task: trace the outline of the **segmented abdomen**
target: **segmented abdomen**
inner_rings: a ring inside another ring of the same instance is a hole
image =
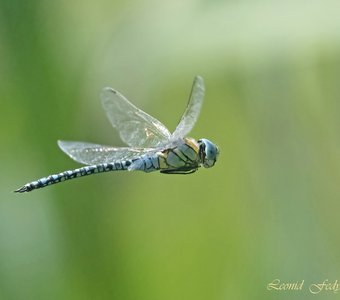
[[[132,161],[121,161],[123,162],[107,163],[97,165],[87,166],[73,170],[70,170],[48,176],[32,182],[27,184],[15,191],[16,192],[28,192],[37,189],[41,188],[67,180],[94,174],[99,173],[112,171],[125,170],[131,165]]]

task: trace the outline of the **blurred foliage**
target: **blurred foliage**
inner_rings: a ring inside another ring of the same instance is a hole
[[[340,26],[338,1],[182,1],[126,1],[68,2],[0,0],[0,65],[1,131],[0,248],[0,299],[274,299],[304,299],[309,297],[308,284],[339,279],[340,243],[338,237],[339,220],[340,140],[339,134],[340,88]],[[57,139],[80,140],[105,144],[123,145],[101,111],[98,93],[105,86],[114,86],[135,104],[162,121],[173,131],[185,107],[193,78],[197,73],[206,80],[206,98],[200,118],[191,135],[196,138],[205,137],[217,143],[221,150],[220,158],[214,169],[202,170],[190,176],[167,176],[159,174],[125,173],[102,174],[68,182],[27,194],[18,195],[11,192],[28,181],[79,166],[61,153],[56,144]],[[306,288],[301,292],[267,291],[265,286],[276,278],[288,283],[304,279]],[[333,292],[323,292],[320,299],[335,296]]]

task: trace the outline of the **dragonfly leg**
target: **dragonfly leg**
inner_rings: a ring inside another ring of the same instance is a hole
[[[180,167],[182,168],[173,169],[169,169],[161,170],[160,172],[164,174],[180,174],[184,175],[191,174],[197,171],[197,168],[192,169],[194,168],[184,167]]]

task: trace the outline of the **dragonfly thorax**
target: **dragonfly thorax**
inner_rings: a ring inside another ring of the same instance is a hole
[[[201,163],[205,168],[209,168],[213,166],[214,166],[219,154],[219,150],[217,146],[209,140],[202,138],[197,141],[199,146],[199,158]]]

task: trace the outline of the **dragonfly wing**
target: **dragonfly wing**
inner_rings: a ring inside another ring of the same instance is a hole
[[[199,115],[201,107],[203,103],[205,91],[204,82],[203,78],[197,75],[194,80],[188,104],[186,109],[180,121],[172,135],[171,138],[173,141],[179,138],[185,137],[192,129]]]
[[[115,161],[130,159],[137,157],[146,153],[156,152],[158,149],[150,148],[138,148],[116,147],[107,146],[96,144],[82,142],[68,141],[58,141],[58,144],[62,151],[66,153],[69,157],[78,162],[87,165],[92,165],[104,163],[111,163]]]
[[[132,147],[156,147],[162,145],[168,144],[171,135],[167,128],[159,121],[135,106],[126,99],[123,95],[111,88],[104,88],[101,94],[101,99],[103,107],[112,126],[118,130],[121,138],[125,143]]]

